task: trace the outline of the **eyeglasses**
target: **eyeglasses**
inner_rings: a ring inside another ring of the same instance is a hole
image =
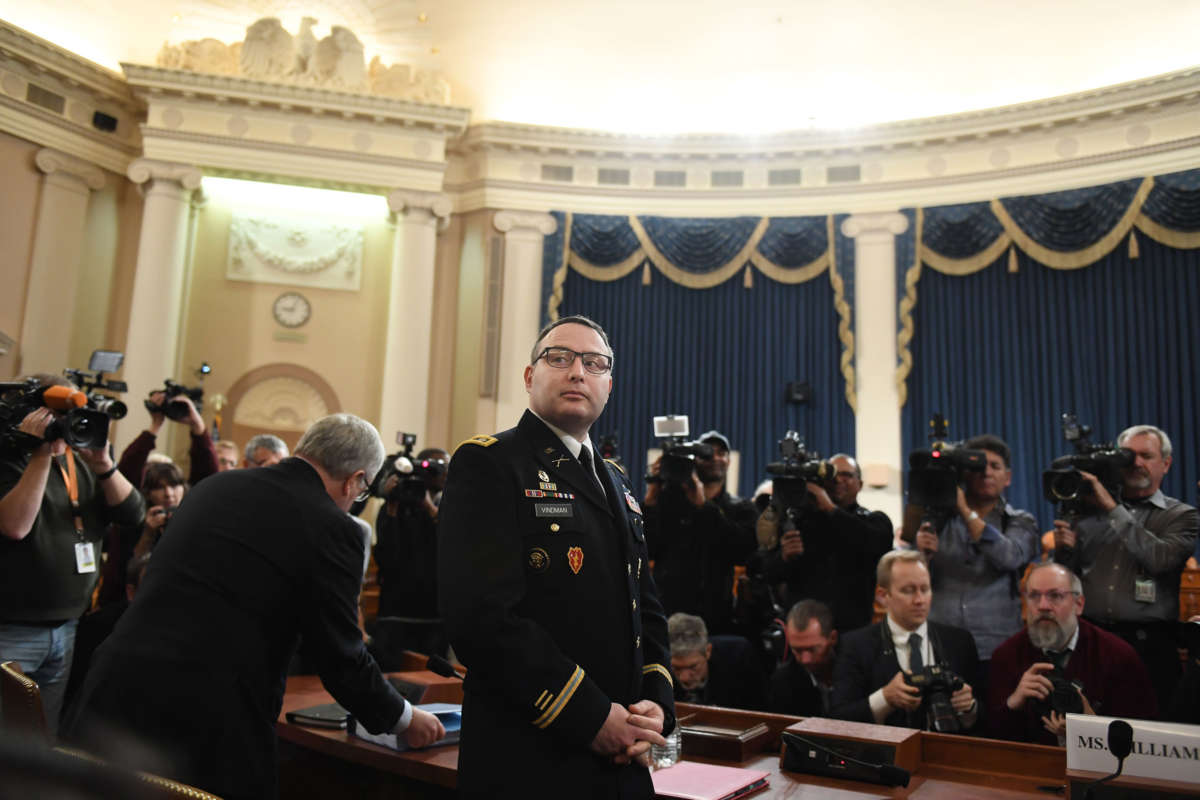
[[[1066,592],[1057,590],[1053,590],[1044,593],[1034,590],[1030,590],[1026,592],[1026,598],[1030,603],[1035,604],[1039,602],[1044,597],[1048,599],[1053,605],[1058,605],[1062,603],[1070,597],[1077,596],[1080,592],[1070,591]]]
[[[365,476],[365,473],[361,473],[360,477],[364,485],[363,490],[355,497],[355,502],[365,502],[370,496],[370,491],[371,485]]]
[[[588,372],[595,375],[604,375],[611,370],[613,361],[611,357],[605,354],[590,352],[579,352],[563,347],[546,347],[534,360],[544,359],[549,366],[558,369],[567,369],[572,365],[577,356],[581,358],[584,368]]]

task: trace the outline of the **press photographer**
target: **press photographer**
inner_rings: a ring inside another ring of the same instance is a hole
[[[1052,745],[1062,745],[1067,712],[1153,720],[1158,716],[1154,694],[1147,671],[1129,644],[1079,618],[1086,602],[1079,578],[1059,564],[1037,564],[1028,575],[1026,587],[1026,627],[995,649],[988,698],[988,719],[992,734],[1000,738]]]
[[[163,388],[151,392],[143,404],[150,417],[150,424],[122,452],[117,468],[136,486],[142,483],[147,457],[156,448],[158,434],[167,420],[187,427],[190,437],[189,454],[190,468],[188,482],[192,485],[219,471],[216,452],[202,415],[203,391],[202,386],[186,387],[170,379],[165,379]],[[200,381],[212,371],[206,361],[195,371]]]
[[[1120,433],[1115,444],[1132,452],[1132,462],[1122,470],[1121,492],[1116,497],[1096,474],[1080,469],[1080,476],[1088,482],[1090,513],[1078,521],[1055,519],[1055,560],[1081,576],[1083,592],[1090,598],[1087,620],[1127,641],[1146,664],[1161,707],[1166,707],[1181,673],[1175,634],[1181,572],[1195,545],[1200,522],[1196,509],[1162,493],[1160,486],[1172,463],[1172,445],[1166,433],[1151,425],[1136,425]]]
[[[861,469],[853,457],[839,453],[827,462],[806,451],[797,433],[789,431],[780,442],[782,460],[766,467],[773,477],[772,506],[763,516],[775,520],[778,527],[778,545],[765,555],[765,575],[771,586],[783,586],[777,593],[786,608],[805,599],[816,599],[832,608],[835,629],[846,631],[861,627],[871,622],[876,561],[892,547],[892,523],[884,512],[866,510],[856,502],[862,487]]]
[[[911,550],[891,550],[880,559],[876,572],[876,597],[888,613],[879,625],[871,625],[842,635],[835,662],[832,715],[843,719],[949,732],[970,731],[979,720],[978,707],[972,686],[976,679],[978,664],[976,644],[968,630],[928,620],[932,592],[928,569],[921,553]]]
[[[0,384],[0,661],[14,660],[41,688],[43,704],[51,734],[56,731],[72,657],[77,620],[89,606],[98,573],[99,545],[108,522],[138,525],[145,510],[141,497],[114,465],[107,445],[108,416],[94,407],[112,398],[90,398],[64,378],[42,374],[14,383]]]
[[[753,504],[730,493],[725,486],[731,448],[727,437],[715,430],[702,434],[696,441],[687,441],[688,417],[655,417],[656,433],[663,437],[663,455],[651,466],[643,506],[646,541],[650,560],[655,564],[653,576],[667,615],[683,612],[702,617],[710,634],[734,633],[732,582],[735,565],[743,565],[756,547],[754,524],[756,515]]]
[[[1040,536],[1034,516],[1026,511],[1016,509],[1005,501],[1004,492],[1012,483],[1011,454],[1008,445],[998,437],[987,433],[951,449],[951,460],[963,465],[957,471],[958,483],[953,485],[953,512],[947,517],[941,509],[945,507],[941,498],[921,496],[919,479],[911,478],[910,505],[920,509],[925,520],[913,537],[907,529],[901,537],[917,546],[928,560],[934,594],[929,619],[970,630],[976,642],[980,663],[980,691],[985,690],[989,659],[997,646],[1021,628],[1020,578],[1027,565],[1038,557]],[[937,492],[950,496],[948,483]],[[933,502],[934,512],[917,501]],[[906,520],[912,520],[913,510],[906,512]]]
[[[441,622],[437,598],[437,533],[439,506],[446,478],[449,455],[441,448],[426,448],[412,457],[411,452],[417,438],[414,434],[400,434],[402,449],[386,459],[373,484],[373,494],[386,500],[377,514],[375,557],[380,588],[379,616],[400,618],[403,622],[399,637],[404,648],[427,654],[444,654],[447,646]]]

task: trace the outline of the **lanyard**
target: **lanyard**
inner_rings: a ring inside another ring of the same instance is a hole
[[[71,505],[76,533],[83,539],[84,528],[78,498],[78,480],[76,464],[72,453],[66,453],[67,466],[66,470],[58,459],[54,460],[63,476]]]

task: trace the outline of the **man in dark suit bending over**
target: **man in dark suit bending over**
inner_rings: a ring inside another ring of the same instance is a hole
[[[360,528],[346,512],[379,469],[385,452],[375,427],[351,414],[335,414],[314,422],[298,443],[295,456],[263,469],[229,471],[209,477],[189,492],[156,550],[136,597],[108,640],[98,650],[76,705],[67,712],[65,737],[109,759],[191,784],[226,798],[270,798],[276,792],[275,723],[281,708],[288,662],[298,640],[332,695],[370,732],[394,731],[419,748],[445,735],[438,719],[409,705],[384,678],[363,644],[356,616],[364,553]]]
[[[978,705],[971,691],[979,663],[974,639],[967,630],[927,621],[932,597],[928,567],[920,551],[892,550],[880,559],[877,570],[877,597],[888,613],[883,621],[844,635],[834,668],[835,679],[831,715],[844,719],[926,729],[930,728],[928,698],[905,678],[922,672],[924,668],[939,666],[953,671],[964,684],[948,695],[958,730],[972,729],[978,720]],[[946,726],[934,726],[946,732]]]
[[[523,375],[530,406],[515,429],[468,438],[452,457],[440,512],[439,587],[442,613],[453,650],[467,667],[457,786],[463,797],[653,798],[649,772],[638,760],[674,726],[666,621],[648,567],[641,510],[618,466],[595,457],[588,431],[605,406],[612,386],[613,352],[601,327],[585,317],[566,317],[542,329]]]

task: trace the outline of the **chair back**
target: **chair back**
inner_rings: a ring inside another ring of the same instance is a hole
[[[49,741],[49,735],[39,686],[36,682],[24,674],[17,662],[10,661],[0,664],[0,720],[7,731],[14,734],[30,736],[43,741]]]

